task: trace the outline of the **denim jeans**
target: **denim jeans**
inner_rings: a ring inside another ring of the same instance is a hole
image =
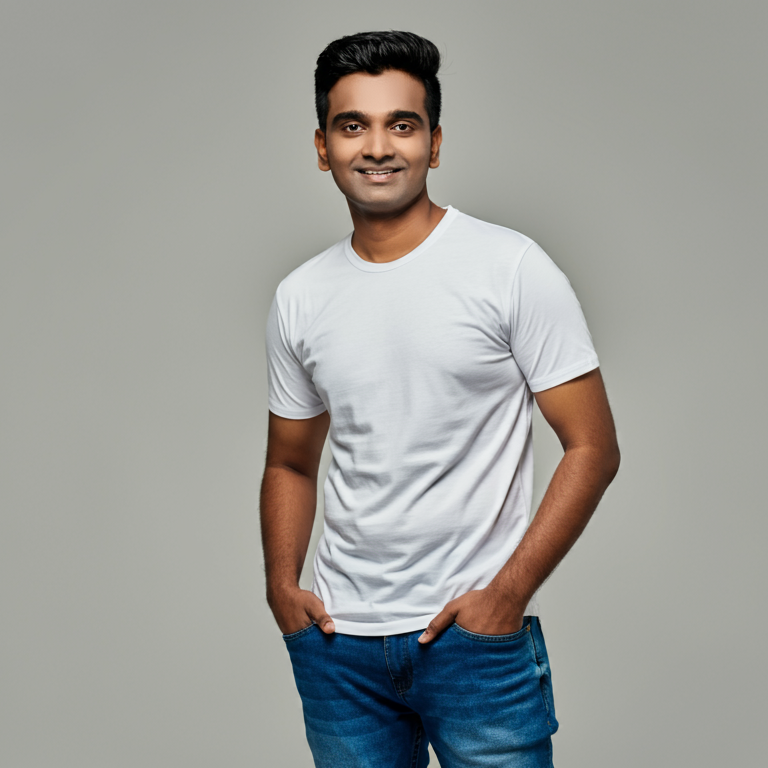
[[[382,637],[326,634],[315,624],[283,637],[290,655],[296,684],[302,701],[306,735],[317,768],[424,768],[429,762],[427,746],[431,743],[442,768],[552,768],[552,735],[557,729],[550,668],[539,618],[527,615],[520,631],[505,635],[479,635],[454,623],[430,643],[422,645],[417,640],[423,630]]]

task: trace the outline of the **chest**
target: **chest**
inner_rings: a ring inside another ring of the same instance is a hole
[[[520,375],[510,350],[504,310],[492,288],[467,281],[433,281],[426,285],[382,280],[375,284],[341,291],[326,303],[303,334],[302,363],[312,378],[314,385],[327,402],[335,403],[397,391],[407,392],[414,389],[431,391],[436,396],[462,396],[502,385],[509,386]]]

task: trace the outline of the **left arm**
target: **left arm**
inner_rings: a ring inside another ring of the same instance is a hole
[[[486,588],[469,592],[447,603],[442,612],[433,619],[418,641],[428,643],[455,621],[469,631],[489,635],[513,633],[522,627],[524,611],[531,597],[553,571],[582,533],[604,492],[618,471],[620,456],[614,424],[600,370],[595,370],[550,389],[535,393],[534,397],[544,417],[557,435],[565,451],[532,522],[510,558]]]

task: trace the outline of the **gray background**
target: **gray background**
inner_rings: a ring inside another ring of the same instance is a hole
[[[430,175],[434,201],[526,233],[540,242],[570,278],[584,307],[602,363],[623,450],[623,467],[583,537],[542,590],[542,618],[551,657],[560,730],[554,739],[556,763],[568,767],[764,766],[766,659],[764,487],[766,276],[766,7],[764,2],[403,2],[374,3],[119,2],[5,2],[0,12],[2,177],[0,579],[1,594],[0,765],[7,768],[311,766],[288,657],[265,602],[257,512],[267,413],[263,334],[267,308],[278,281],[294,267],[345,235],[351,227],[344,199],[314,164],[312,75],[315,57],[331,38],[364,29],[406,28],[432,38],[445,54],[442,166]],[[537,499],[559,458],[559,443],[537,415]]]

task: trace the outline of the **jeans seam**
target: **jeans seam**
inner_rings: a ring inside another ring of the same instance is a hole
[[[535,633],[531,631],[531,638],[533,646],[534,654],[534,658],[536,662],[537,666],[541,667],[540,662],[540,657],[539,650],[536,644]]]
[[[286,634],[282,635],[283,641],[289,642],[302,636],[310,631],[315,625],[314,622],[308,626],[301,629],[293,633]]]
[[[516,632],[503,635],[484,635],[472,632],[454,622],[451,628],[466,638],[476,642],[495,643],[512,643],[523,638],[527,634],[531,634],[531,628],[532,620],[528,620],[521,629]]]
[[[418,768],[418,761],[419,749],[424,732],[423,726],[420,722],[417,727],[417,731],[416,736],[414,742],[414,747],[412,753],[411,768]]]
[[[551,732],[552,729],[551,714],[548,702],[544,692],[543,679],[546,673],[541,664],[539,650],[536,644],[535,638],[535,634],[532,630],[531,635],[531,641],[534,653],[534,661],[540,672],[539,679],[539,690],[546,715],[547,724]]]
[[[394,689],[396,694],[404,701],[406,701],[404,694],[400,689],[393,675],[392,670],[389,663],[388,648],[388,638],[384,636],[383,640],[385,659],[386,664],[388,673]]]
[[[407,688],[397,683],[395,677],[392,673],[392,667],[389,666],[389,654],[388,650],[389,645],[387,641],[390,638],[386,637],[384,639],[384,658],[387,663],[387,672],[389,672],[389,678],[392,682],[396,694],[408,705],[408,700],[405,696],[406,693],[411,690],[411,686],[413,685],[413,673],[411,669],[410,685]],[[403,654],[409,667],[411,662],[411,657],[408,651],[408,645],[406,644],[403,649]]]
[[[412,688],[413,682],[413,677],[412,664],[410,656],[408,639],[404,638],[405,642],[403,644],[403,652],[406,670],[408,671],[410,679],[410,683],[408,688],[404,689],[404,693]]]

